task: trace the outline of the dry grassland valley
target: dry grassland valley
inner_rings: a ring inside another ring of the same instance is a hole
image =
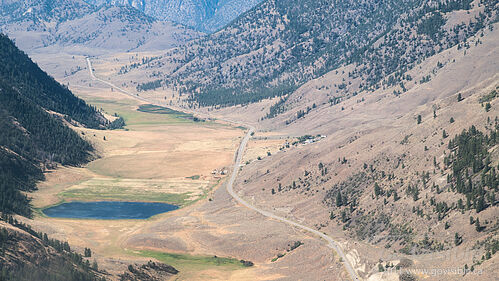
[[[140,0],[4,0],[0,2],[0,281],[121,281],[204,280],[453,281],[495,281],[499,279],[499,2],[491,0],[317,0]]]

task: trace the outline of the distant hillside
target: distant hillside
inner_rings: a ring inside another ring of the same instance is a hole
[[[97,7],[80,0],[74,1],[65,0],[45,1],[26,1],[1,2],[0,7],[0,30],[16,40],[16,44],[23,50],[31,50],[48,46],[65,47],[79,46],[107,51],[150,50],[168,49],[200,36],[200,33],[180,25],[157,20],[130,6],[116,6],[106,5]]]
[[[261,0],[189,0],[185,1],[179,0],[86,0],[86,2],[97,5],[106,4],[126,6],[130,6],[142,11],[146,14],[161,20],[176,22],[196,29],[205,32],[212,32],[217,30],[229,23],[241,14],[258,4]]]
[[[63,119],[92,128],[104,128],[109,123],[97,110],[75,96],[66,88],[58,83],[39,68],[4,35],[0,35],[0,165],[0,212],[5,213],[15,213],[29,216],[31,212],[28,198],[19,192],[34,190],[36,181],[43,179],[42,164],[49,165],[54,162],[66,165],[79,165],[89,160],[93,151],[93,147],[75,132],[64,124]]]
[[[94,8],[83,1],[77,0],[73,1],[61,0],[25,0],[21,1],[13,0],[5,0],[0,3],[1,8],[0,13],[2,17],[0,21],[3,24],[11,22],[21,22],[30,25],[29,28],[38,28],[37,24],[45,25],[49,22],[61,22],[78,18],[92,11]]]
[[[350,75],[365,81],[354,89],[345,84],[340,87],[353,94],[360,89],[374,89],[385,84],[399,84],[410,78],[400,76],[402,72],[412,68],[423,59],[457,44],[465,44],[467,38],[491,23],[497,21],[495,1],[485,0],[472,4],[472,0],[430,1],[417,0],[361,1],[341,0],[309,1],[267,0],[239,18],[220,31],[167,52],[162,58],[156,61],[157,68],[164,72],[162,84],[190,95],[191,106],[198,105],[202,106],[244,104],[279,95],[287,94],[306,82],[344,65],[351,64],[355,66]],[[149,62],[148,68],[155,63]]]

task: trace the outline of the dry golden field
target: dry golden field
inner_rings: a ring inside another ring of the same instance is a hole
[[[485,234],[476,232],[468,222],[474,211],[456,212],[448,219],[451,223],[447,229],[444,222],[417,217],[411,209],[416,206],[411,198],[404,198],[397,202],[379,202],[367,191],[360,199],[359,207],[368,212],[386,212],[394,223],[410,223],[420,234],[428,230],[431,238],[452,246],[454,234],[458,232],[466,239],[461,246],[440,252],[406,256],[385,245],[356,240],[354,233],[330,217],[330,209],[323,202],[326,191],[362,169],[364,163],[368,163],[407,182],[417,181],[421,172],[431,172],[430,180],[443,186],[445,179],[433,163],[444,161],[448,139],[442,137],[444,129],[451,137],[474,125],[483,130],[498,114],[498,99],[492,101],[492,109],[486,112],[479,102],[480,98],[497,87],[499,79],[497,69],[498,28],[485,34],[480,43],[465,51],[452,48],[424,61],[409,72],[416,82],[430,72],[431,82],[407,84],[408,91],[399,96],[392,95],[397,86],[363,93],[331,107],[321,89],[341,81],[359,83],[346,77],[351,65],[307,83],[289,96],[287,111],[273,119],[261,120],[275,100],[269,100],[243,107],[238,106],[215,110],[208,108],[196,109],[201,113],[255,125],[257,131],[249,143],[235,187],[236,192],[254,206],[325,232],[341,244],[358,273],[367,280],[398,280],[397,274],[377,271],[380,260],[396,264],[403,258],[410,258],[414,268],[453,268],[474,264],[484,251],[472,249],[475,242],[486,239]],[[137,262],[153,258],[180,268],[179,279],[196,280],[267,280],[282,279],[345,280],[346,276],[336,255],[316,237],[260,215],[235,203],[223,187],[224,178],[216,177],[210,172],[230,167],[243,131],[226,123],[210,121],[198,123],[172,116],[143,113],[136,110],[142,103],[92,81],[85,70],[66,77],[54,67],[53,71],[61,82],[68,82],[74,92],[111,115],[117,113],[125,118],[128,130],[106,131],[91,131],[79,128],[96,146],[100,158],[81,168],[61,168],[49,174],[47,180],[34,195],[34,205],[39,208],[65,200],[138,199],[145,201],[159,201],[181,204],[183,208],[142,221],[105,221],[54,219],[38,216],[34,221],[40,229],[80,247],[93,247],[103,265],[110,270],[121,270],[127,262]],[[119,65],[140,60],[141,54],[121,54],[114,59],[110,57],[94,59],[96,74],[133,92],[140,73],[117,75]],[[300,189],[274,194],[270,190],[300,181],[312,172],[313,185],[308,189]],[[485,280],[496,280],[498,255],[476,267],[485,273],[479,277]],[[285,143],[307,134],[328,136],[319,142],[280,149]],[[167,88],[139,94],[156,102],[175,101]],[[227,260],[217,262],[214,255],[254,261],[255,267],[239,268]],[[473,280],[476,276],[438,276],[422,273],[417,276],[425,280]],[[480,213],[480,221],[489,221],[489,229],[497,219],[497,206]],[[295,120],[296,112],[317,103],[317,107],[303,118]],[[62,56],[63,63],[85,66],[83,57],[74,59]],[[329,175],[323,176],[318,171],[319,162],[329,168]],[[421,201],[427,202],[432,194],[426,189],[421,191]],[[298,241],[305,243],[294,251],[288,251],[290,245]],[[404,166],[396,169],[393,159],[402,158]],[[440,201],[451,199],[443,193],[435,197]],[[388,189],[390,182],[379,180],[380,185]],[[464,100],[457,103],[457,93],[463,94]],[[416,124],[417,115],[422,115],[422,124]],[[445,65],[434,71],[438,62]],[[424,239],[418,234],[416,241]],[[497,155],[497,147],[491,150]]]

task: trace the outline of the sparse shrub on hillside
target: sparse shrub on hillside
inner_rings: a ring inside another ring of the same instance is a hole
[[[483,96],[479,99],[479,102],[483,104],[484,103],[489,102],[493,100],[498,96],[499,96],[498,90],[499,86],[494,90],[493,90],[489,93]]]
[[[87,248],[85,248],[84,251],[84,257],[91,257],[92,255],[91,249]]]
[[[484,228],[485,227],[482,227],[480,223],[479,219],[478,217],[475,221],[475,228],[477,232],[481,232]]]
[[[406,272],[404,272],[399,275],[399,280],[402,281],[417,281],[417,276],[416,278],[413,274]]]
[[[378,271],[380,272],[384,272],[385,270],[384,266],[380,263],[378,265]]]
[[[251,267],[254,266],[254,263],[250,261],[244,260],[240,260],[240,261],[243,265],[243,266],[247,267]]]
[[[400,268],[407,268],[411,267],[414,263],[413,261],[407,258],[402,258],[399,263],[398,266]]]
[[[459,246],[463,241],[462,236],[460,236],[457,232],[455,233],[454,242],[455,246]]]
[[[379,195],[383,195],[383,191],[382,190],[378,184],[379,183],[375,182],[374,187],[374,192],[377,199]]]
[[[485,111],[488,112],[490,111],[491,107],[490,101],[489,103],[488,101],[485,105]]]

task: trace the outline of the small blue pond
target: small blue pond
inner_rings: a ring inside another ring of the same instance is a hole
[[[118,219],[146,219],[154,215],[178,209],[178,206],[164,203],[138,202],[100,201],[102,202],[82,202],[74,201],[47,208],[43,210],[44,214],[50,217],[65,218],[99,219],[107,219],[111,220]]]

